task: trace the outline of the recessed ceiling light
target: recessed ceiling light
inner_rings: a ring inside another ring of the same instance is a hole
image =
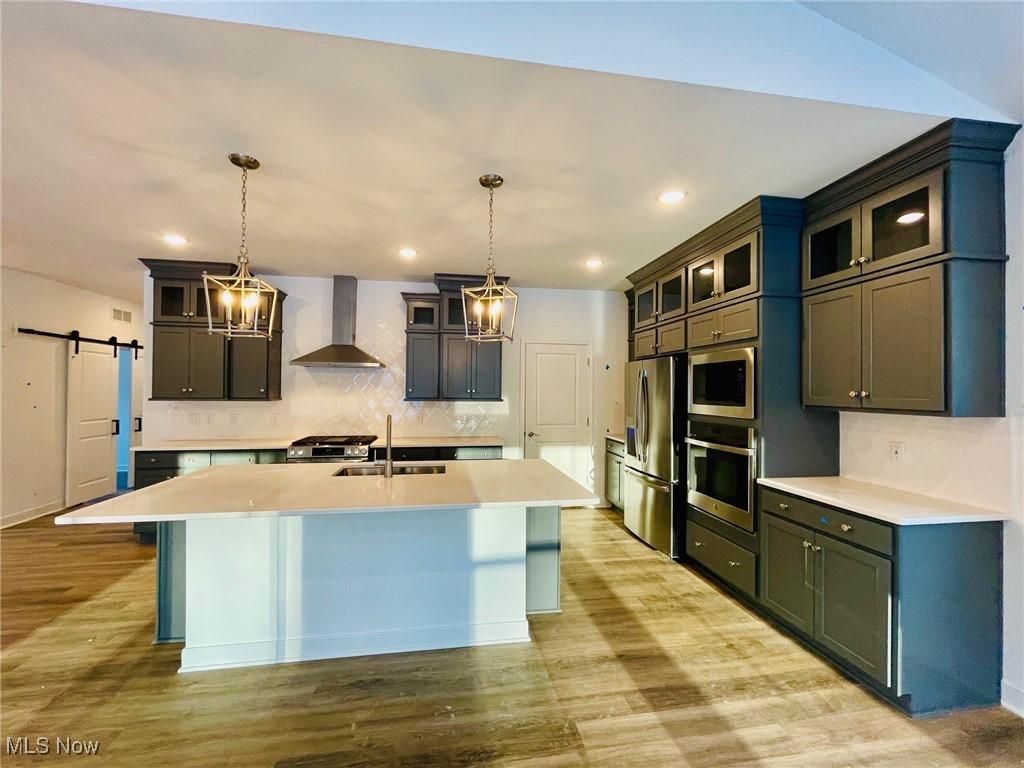
[[[685,192],[678,190],[671,190],[662,193],[659,197],[660,202],[667,204],[675,204],[681,201],[685,198],[686,194]]]
[[[923,219],[926,214],[921,211],[911,211],[900,215],[897,219],[897,223],[906,225],[915,223]]]
[[[188,244],[188,240],[184,236],[174,233],[165,233],[162,238],[164,242],[168,245],[176,247],[181,247]]]
[[[604,264],[604,260],[594,257],[596,258],[590,258],[585,261],[585,265],[588,269],[595,270],[600,269]]]
[[[416,249],[409,247],[404,247],[399,250],[399,255],[407,259],[415,258],[418,254],[418,251]]]

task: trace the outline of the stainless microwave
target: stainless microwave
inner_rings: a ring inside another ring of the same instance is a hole
[[[728,350],[691,354],[688,361],[688,410],[690,414],[753,419],[755,414],[754,400],[755,378],[755,347],[747,346]]]

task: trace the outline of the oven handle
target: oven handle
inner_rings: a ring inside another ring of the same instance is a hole
[[[741,455],[754,456],[756,449],[742,448],[709,442],[690,437],[685,437],[685,443],[701,447],[728,452]]]
[[[665,493],[671,492],[672,484],[649,477],[627,466],[623,466],[624,473],[636,478],[646,485]]]

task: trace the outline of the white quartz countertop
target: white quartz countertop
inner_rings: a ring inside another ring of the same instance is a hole
[[[444,474],[400,475],[388,479],[378,476],[334,477],[340,465],[331,463],[251,465],[211,467],[71,511],[56,518],[56,524],[151,522],[224,518],[273,517],[320,514],[362,513],[401,509],[440,509],[517,506],[576,506],[598,504],[599,498],[543,459],[520,460],[450,461]]]
[[[923,525],[1002,521],[1010,519],[1010,515],[1001,511],[973,506],[953,501],[899,490],[883,486],[836,476],[817,477],[762,478],[757,481],[760,485],[833,506],[871,518],[897,525]]]
[[[188,451],[247,450],[284,450],[297,438],[247,438],[229,439],[183,439],[154,442],[132,447],[131,451],[164,451],[169,452]],[[393,437],[392,443],[393,447],[451,447],[474,446],[503,446],[503,439],[496,436],[415,436],[413,437]],[[373,445],[377,447],[385,445],[385,441],[382,436]]]
[[[606,432],[605,437],[607,438],[623,444],[625,443],[625,436],[618,434],[607,434]]]

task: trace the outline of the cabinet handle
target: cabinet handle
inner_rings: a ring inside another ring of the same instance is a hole
[[[740,565],[740,561],[729,560],[728,563],[729,567],[736,567]]]
[[[849,395],[851,398],[855,398],[858,396],[858,392],[855,390],[851,390],[850,392],[849,390]]]
[[[699,548],[705,546],[705,543],[701,541],[695,541],[694,544],[695,548]]]
[[[869,392],[862,390],[859,394],[860,398],[865,398],[869,397]]]
[[[779,504],[779,509],[783,511],[785,511],[789,509],[790,508],[789,504],[781,502]]]
[[[184,387],[180,389],[182,393],[186,393],[188,390],[188,389]]]
[[[808,549],[812,547],[813,546],[811,542],[803,539],[802,544],[803,548]]]
[[[859,258],[858,257],[857,262],[859,264],[863,264],[869,261],[869,257],[863,256]]]
[[[820,552],[823,548],[819,545],[814,545],[811,547],[814,552]]]
[[[857,262],[858,263],[856,258],[854,258],[850,260],[849,265],[851,267],[856,266]]]
[[[853,530],[853,526],[849,524],[843,523],[840,527],[843,532],[848,533],[852,532]]]

